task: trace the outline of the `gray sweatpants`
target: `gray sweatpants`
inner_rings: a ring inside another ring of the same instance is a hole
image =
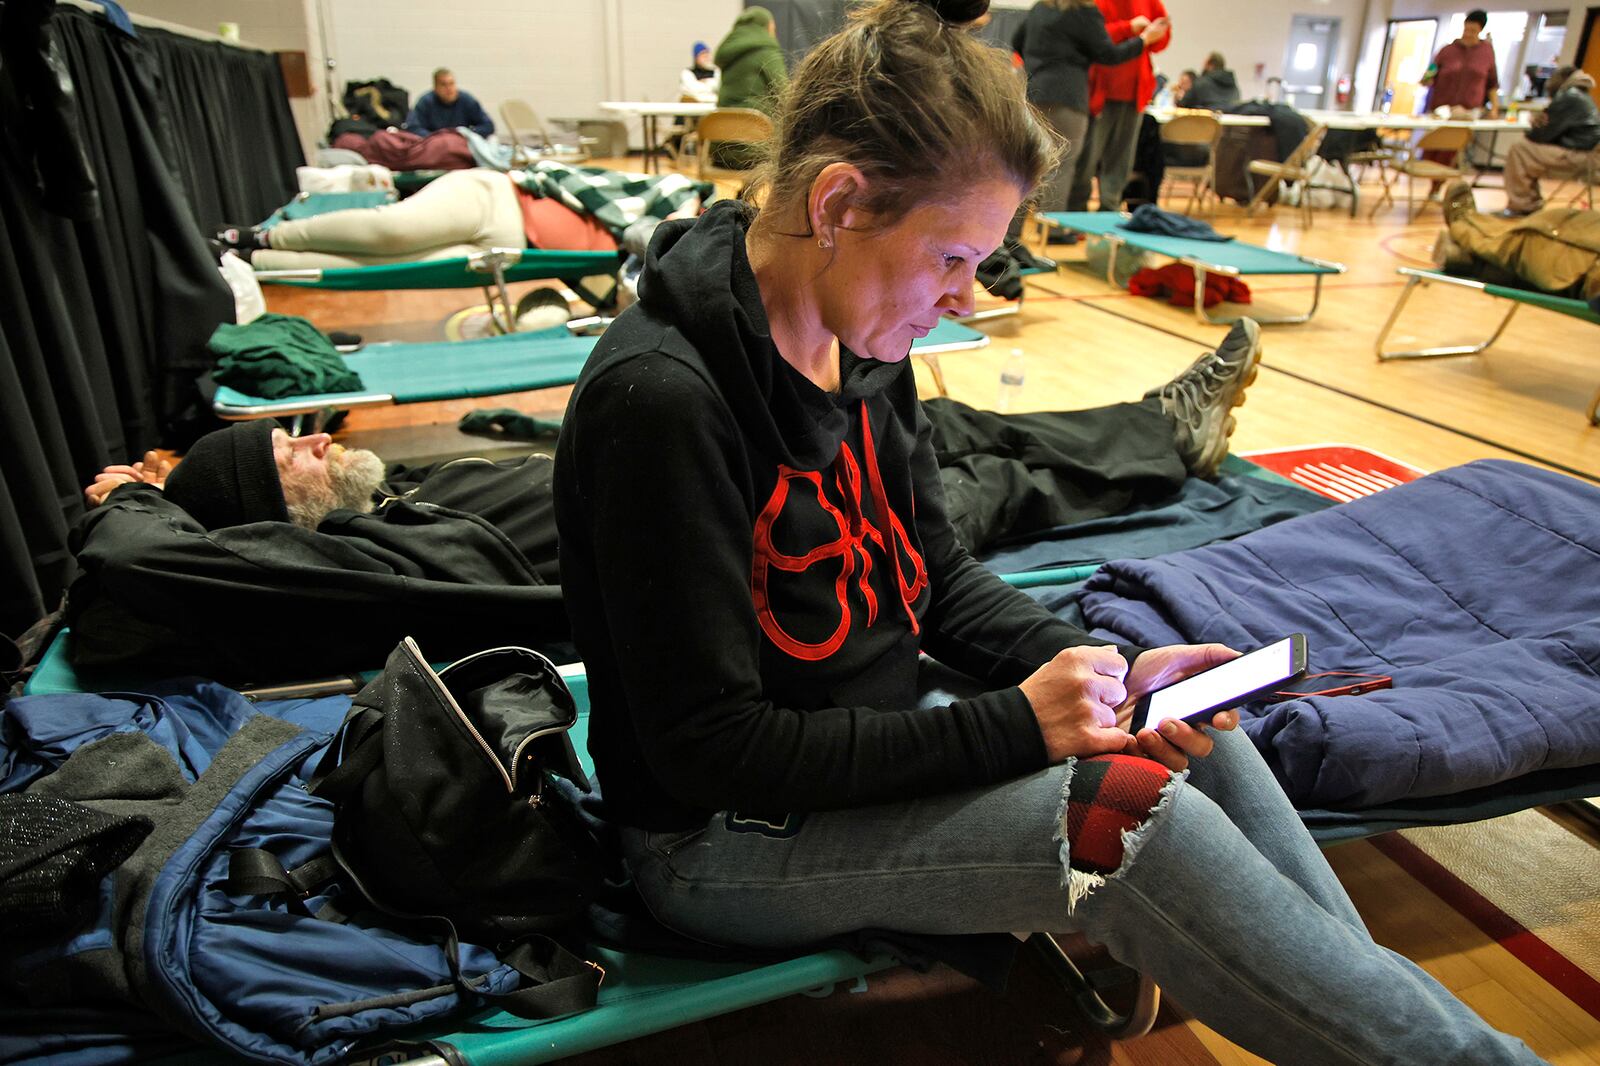
[[[1106,101],[1100,114],[1091,118],[1085,149],[1078,159],[1078,165],[1068,200],[1068,211],[1087,211],[1092,181],[1099,179],[1098,210],[1108,211],[1119,210],[1133,163],[1143,113],[1131,101]]]
[[[281,222],[269,231],[270,248],[255,252],[250,259],[257,270],[346,268],[455,257],[495,248],[525,248],[527,242],[516,191],[508,175],[485,168],[447,172],[402,202],[382,207],[331,212],[300,220]]]

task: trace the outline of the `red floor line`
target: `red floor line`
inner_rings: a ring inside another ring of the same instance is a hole
[[[1600,1019],[1600,982],[1507,914],[1416,845],[1397,832],[1371,838],[1372,845],[1531,969],[1554,988],[1596,1019]]]

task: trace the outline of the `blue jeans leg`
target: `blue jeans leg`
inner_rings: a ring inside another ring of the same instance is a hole
[[[1064,871],[1065,851],[1058,842],[1063,798],[1075,769],[1073,762],[987,788],[900,803],[763,820],[722,813],[690,830],[674,833],[624,832],[627,861],[651,910],[668,926],[708,942],[791,947],[860,928],[879,927],[927,934],[1078,929],[1151,976],[1178,1002],[1230,1039],[1273,1061],[1299,1063],[1531,1063],[1539,1061],[1523,1044],[1492,1029],[1420,968],[1373,942],[1296,817],[1272,799],[1276,784],[1245,738],[1224,735],[1211,758],[1197,761],[1193,782],[1175,777],[1142,827],[1126,836],[1122,867],[1102,879]]]

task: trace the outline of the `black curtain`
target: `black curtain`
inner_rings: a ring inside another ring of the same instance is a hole
[[[0,76],[0,96],[7,112],[0,142],[0,457],[0,631],[15,634],[55,607],[72,573],[67,531],[82,510],[81,488],[107,464],[127,462],[158,442],[181,447],[197,413],[195,377],[211,366],[204,344],[217,324],[233,320],[233,301],[197,226],[197,202],[213,223],[227,211],[258,220],[291,196],[299,155],[276,62],[266,54],[236,52],[147,29],[131,37],[98,14],[45,6],[43,39],[57,62],[30,64],[16,54],[21,36],[14,25]],[[81,152],[94,187],[64,195],[65,159]],[[9,20],[28,7],[24,0],[9,0],[0,10]],[[71,77],[71,93],[55,86],[62,72]]]
[[[163,135],[172,147],[171,161],[202,233],[211,234],[224,224],[260,222],[297,193],[294,168],[305,162],[276,56],[152,29],[139,29],[141,42],[155,64]]]

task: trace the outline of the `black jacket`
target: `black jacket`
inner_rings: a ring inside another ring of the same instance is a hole
[[[1225,69],[1204,71],[1195,81],[1190,90],[1177,102],[1180,107],[1221,111],[1239,102],[1241,95],[1233,72]]]
[[[590,749],[613,816],[624,824],[660,829],[692,826],[721,809],[770,814],[861,805],[979,786],[1043,768],[1046,751],[1029,703],[1015,685],[1064,647],[1093,642],[984,570],[959,544],[946,515],[940,477],[909,365],[843,357],[841,391],[826,394],[789,366],[775,348],[745,246],[748,208],[724,201],[696,220],[663,223],[652,242],[639,298],[604,334],[577,383],[558,444],[554,486],[561,543],[561,577],[578,649],[587,665],[591,698]],[[914,710],[919,649],[995,686],[995,691],[936,712]]]
[[[1543,125],[1529,129],[1526,135],[1529,141],[1544,144],[1556,144],[1566,148],[1581,151],[1591,150],[1600,144],[1600,111],[1586,86],[1568,83],[1552,98],[1546,112],[1547,120]]]
[[[1028,100],[1041,106],[1062,106],[1085,112],[1089,110],[1087,70],[1090,64],[1116,65],[1140,55],[1145,45],[1138,36],[1113,44],[1106,30],[1104,16],[1095,4],[1075,5],[1062,10],[1044,3],[1036,3],[1013,36],[1012,47],[1023,59],[1028,81]]]
[[[547,458],[504,464],[469,460],[392,473],[384,503],[373,514],[333,511],[314,532],[277,521],[207,531],[157,489],[139,484],[120,486],[76,526],[71,543],[82,573],[69,592],[68,613],[76,665],[149,667],[237,682],[280,682],[376,668],[404,635],[415,636],[429,656],[442,659],[496,644],[564,641],[568,631],[559,587],[549,583],[556,573]]]

